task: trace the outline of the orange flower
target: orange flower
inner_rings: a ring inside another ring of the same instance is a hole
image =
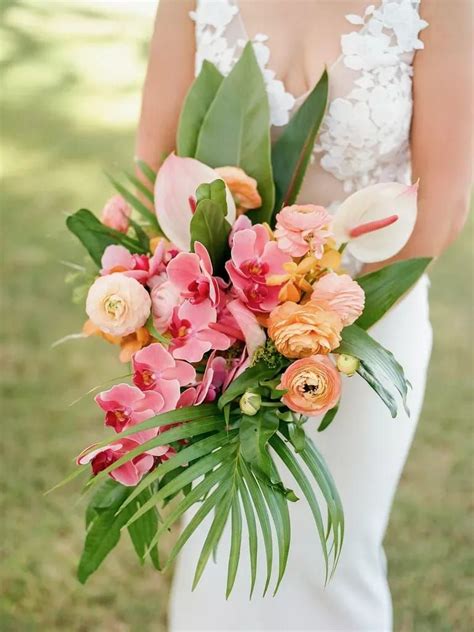
[[[312,285],[307,281],[306,276],[313,274],[318,267],[318,260],[312,256],[308,256],[301,260],[298,264],[293,261],[283,264],[286,274],[270,276],[267,280],[267,285],[273,286],[284,284],[281,289],[278,297],[280,302],[285,302],[289,301],[298,302],[301,298],[301,292],[312,292]]]
[[[119,356],[120,361],[124,363],[129,362],[135,352],[155,341],[155,340],[150,334],[148,330],[144,327],[139,328],[136,332],[122,337],[118,336],[113,336],[102,331],[89,320],[87,320],[83,326],[83,333],[87,336],[95,335],[100,337],[112,344],[120,345],[121,349]]]
[[[307,358],[298,360],[291,364],[282,376],[279,388],[288,392],[282,397],[283,403],[292,411],[308,415],[315,415],[324,413],[335,406],[340,397],[341,387],[341,381],[340,376],[333,363],[326,355],[314,355]]]
[[[268,335],[273,340],[278,351],[283,355],[289,358],[302,358],[317,354],[326,354],[338,347],[341,339],[342,322],[339,316],[322,305],[310,301],[304,304],[299,305],[293,302],[287,302],[275,308],[271,313],[269,319]]]
[[[236,203],[237,209],[237,215],[243,214],[248,210],[257,208],[261,206],[262,201],[257,189],[257,181],[253,178],[249,176],[241,169],[237,167],[227,166],[215,169],[219,176],[223,179],[230,191]]]

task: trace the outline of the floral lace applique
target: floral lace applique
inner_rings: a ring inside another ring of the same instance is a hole
[[[196,37],[197,45],[195,74],[199,73],[203,60],[207,60],[213,63],[223,75],[227,75],[235,64],[248,40],[242,25],[234,22],[239,13],[238,8],[231,0],[199,0],[196,10],[191,12],[190,17],[196,22]],[[261,68],[263,75],[269,100],[271,125],[282,126],[288,123],[291,111],[295,104],[295,97],[285,90],[283,82],[275,78],[275,73],[267,68],[270,56],[270,49],[265,43],[268,39],[267,35],[257,34],[252,41],[257,60]]]
[[[346,192],[380,181],[407,181],[410,168],[409,135],[412,111],[412,62],[415,51],[424,47],[418,36],[420,31],[428,25],[418,14],[418,0],[383,0],[378,8],[373,5],[368,6],[363,16],[349,15],[345,18],[352,24],[361,25],[361,29],[341,37],[342,61],[347,68],[360,74],[353,80],[354,88],[344,97],[332,99],[314,151],[321,153],[320,162],[321,166],[342,181]]]

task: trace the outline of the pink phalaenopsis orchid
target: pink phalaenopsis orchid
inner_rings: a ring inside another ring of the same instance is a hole
[[[151,257],[144,254],[132,254],[124,246],[118,245],[110,245],[104,251],[101,261],[101,275],[103,276],[115,273],[120,273],[133,278],[143,284],[150,284],[151,280],[165,270],[165,266],[163,260],[165,246],[160,244]]]
[[[191,406],[215,401],[220,393],[229,373],[226,359],[220,356],[216,356],[216,352],[213,352],[209,357],[206,368],[201,380],[193,387],[189,388],[183,392],[178,403],[178,407]]]
[[[82,452],[77,458],[77,464],[82,465],[90,463],[92,468],[93,474],[96,475],[139,446],[140,442],[128,437],[116,441],[103,447],[95,449],[91,446]],[[151,454],[147,453],[143,453],[118,467],[110,472],[109,476],[121,484],[127,486],[134,486],[138,484],[144,475],[150,471],[154,466],[155,462],[155,457]],[[166,454],[171,448],[168,446],[162,446],[163,452],[160,459],[166,459]]]
[[[212,328],[217,320],[217,311],[208,300],[201,303],[193,304],[187,301],[175,309],[169,331],[172,337],[170,345],[170,350],[174,358],[191,362],[198,362],[203,358],[204,354],[212,349],[225,350],[231,346],[232,340],[229,336]]]
[[[207,250],[201,243],[197,242],[194,245],[195,253],[189,253],[181,252],[168,264],[167,271],[169,280],[177,289],[183,299],[188,299],[192,304],[197,304],[209,299],[213,307],[217,306],[219,302],[220,292],[219,280],[213,276],[213,269],[211,260]]]
[[[160,393],[164,400],[162,412],[173,410],[176,406],[180,396],[180,387],[190,385],[195,379],[195,370],[188,362],[177,360],[159,343],[154,343],[137,352],[132,359],[133,381],[143,391],[151,391]]]
[[[240,230],[234,235],[230,261],[225,265],[239,299],[250,309],[257,312],[269,312],[277,305],[280,286],[268,286],[266,282],[269,276],[282,275],[284,271],[283,265],[292,260],[289,256],[280,250],[276,241],[272,241],[266,228],[262,225],[256,225],[249,229]]]
[[[95,398],[96,403],[100,406],[105,413],[105,425],[113,427],[116,432],[121,432],[128,427],[142,422],[160,412],[163,408],[165,403],[163,397],[160,393],[151,391],[145,393],[138,388],[125,384],[119,384],[106,391],[99,393]]]

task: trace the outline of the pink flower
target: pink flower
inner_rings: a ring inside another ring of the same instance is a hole
[[[210,356],[207,363],[205,371],[200,382],[194,387],[192,387],[183,392],[178,403],[178,407],[190,406],[215,401],[227,378],[228,374],[227,363],[226,359],[220,356],[216,356],[214,351]]]
[[[260,325],[254,313],[249,310],[241,301],[237,299],[228,303],[227,308],[234,318],[244,337],[249,357],[252,357],[257,348],[265,343],[266,337],[263,329]]]
[[[125,233],[127,232],[129,225],[129,218],[131,214],[131,208],[121,195],[115,195],[109,199],[102,210],[101,219],[102,223],[107,226],[120,232]]]
[[[189,363],[176,359],[159,343],[155,343],[137,352],[132,359],[133,381],[141,390],[157,392],[162,395],[164,401],[162,412],[175,409],[180,396],[180,387],[191,384],[195,379],[195,370]]]
[[[243,230],[252,228],[252,223],[248,216],[244,215],[240,215],[236,220],[233,225],[230,232],[229,237],[229,246],[232,247],[235,234]]]
[[[346,274],[340,275],[332,272],[323,276],[313,285],[314,291],[311,297],[312,302],[328,305],[332,311],[336,312],[341,319],[344,326],[352,325],[363,312],[365,301],[365,295],[363,290],[359,284]]]
[[[141,283],[145,283],[149,275],[149,258],[145,255],[131,254],[124,246],[118,245],[110,245],[104,251],[101,261],[101,275],[103,276],[119,272],[127,276],[134,278]]]
[[[144,393],[138,388],[125,384],[119,384],[106,391],[99,393],[95,398],[96,403],[105,411],[105,425],[113,427],[116,432],[120,432],[129,427],[140,423],[152,417],[162,411],[165,403],[163,397],[160,393],[151,391]]]
[[[174,309],[172,321],[169,330],[172,336],[170,351],[176,359],[186,360],[190,362],[199,362],[205,353],[212,349],[221,350],[227,350],[233,341],[226,335],[213,329],[212,325],[216,323],[217,317],[217,311],[208,300],[195,305],[187,301],[180,306]]]
[[[96,450],[90,450],[95,446],[91,446],[82,452],[77,458],[77,463],[80,465],[91,463],[93,474],[96,475],[103,470],[140,445],[140,443],[130,438],[124,438]],[[138,484],[144,475],[150,471],[154,466],[155,460],[154,456],[148,453],[142,453],[109,473],[110,477],[125,486],[134,486]],[[162,446],[167,449],[163,452],[162,459],[170,448],[167,446]]]
[[[180,252],[169,264],[167,270],[169,279],[176,287],[179,291],[182,298],[188,299],[192,304],[197,304],[209,299],[211,303],[214,307],[218,304],[220,291],[218,280],[212,276],[213,270],[212,263],[207,250],[201,243],[197,242],[194,244],[195,253],[190,253]]]
[[[163,333],[167,331],[171,322],[173,311],[182,301],[179,291],[175,285],[168,280],[159,283],[154,286],[151,292],[153,323],[158,332]]]
[[[290,257],[280,250],[276,242],[271,240],[267,229],[262,225],[256,225],[251,228],[238,231],[234,236],[231,252],[231,261],[227,262],[226,267],[237,294],[243,303],[252,311],[265,312],[271,311],[278,304],[278,296],[281,286],[268,286],[266,282],[269,276],[282,275],[284,271],[283,265],[290,261]]]
[[[322,257],[325,243],[332,233],[329,229],[332,218],[323,207],[314,205],[292,205],[282,209],[276,216],[277,221],[275,235],[280,249],[294,257],[301,257],[310,252],[318,258]]]

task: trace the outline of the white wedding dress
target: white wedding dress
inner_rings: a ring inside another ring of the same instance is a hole
[[[187,543],[178,562],[171,592],[169,623],[170,631],[244,630],[248,632],[283,630],[384,632],[392,629],[392,608],[382,544],[395,491],[414,434],[423,399],[432,338],[428,308],[428,281],[426,277],[370,331],[383,346],[394,351],[413,387],[409,395],[410,418],[401,410],[394,421],[383,403],[359,376],[345,380],[340,410],[333,424],[324,433],[317,433],[318,420],[309,420],[305,427],[324,456],[335,479],[344,506],[347,526],[342,555],[333,580],[324,588],[324,567],[313,519],[304,500],[291,504],[292,538],[288,568],[277,596],[261,598],[261,585],[249,602],[248,555],[243,537],[239,573],[229,601],[225,600],[227,541],[221,542],[215,563],[210,561],[195,592],[190,592],[194,570],[205,535],[206,524]],[[420,18],[418,0],[383,0],[367,6],[363,15],[346,15],[355,30],[341,37],[341,55],[330,69],[330,104],[314,149],[314,156],[299,199],[333,208],[353,190],[382,181],[411,182],[409,135],[412,112],[412,64],[415,51],[423,47],[418,34],[428,24]],[[214,63],[224,75],[230,71],[248,40],[236,1],[230,0],[200,0],[191,16],[196,24],[196,73],[204,58]],[[265,78],[270,104],[273,129],[278,132],[304,97],[296,100],[272,72],[266,38],[263,34],[254,38],[254,48]]]

